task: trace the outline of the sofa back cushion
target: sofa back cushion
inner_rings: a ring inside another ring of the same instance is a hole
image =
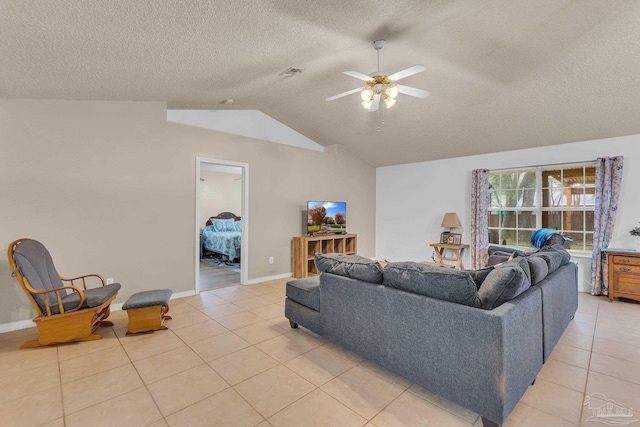
[[[325,272],[351,278],[380,284],[383,280],[382,266],[374,260],[357,255],[349,255],[333,253],[327,254],[322,254],[316,253],[314,258],[316,266],[320,272]]]
[[[545,246],[538,252],[529,255],[529,257],[538,257],[543,259],[546,263],[548,267],[548,275],[554,272],[561,266],[567,264],[570,260],[570,255],[566,249],[561,245],[557,244],[552,246]]]
[[[546,261],[542,257],[536,256],[529,256],[525,258],[522,258],[528,260],[530,270],[531,278],[531,284],[534,285],[540,282],[548,275],[549,271],[548,265]]]
[[[495,268],[494,266],[490,266],[485,268],[477,270],[466,270],[470,275],[475,284],[477,289],[479,289],[481,285],[488,275]]]
[[[529,268],[529,264],[526,258],[517,258],[499,265],[491,271],[483,282],[478,291],[478,295],[481,301],[482,308],[490,310],[497,307],[521,294],[531,286],[531,274]]]
[[[433,298],[452,302],[474,307],[481,307],[475,283],[468,272],[413,262],[394,262],[387,265],[383,271],[383,285],[405,291],[423,295]]]

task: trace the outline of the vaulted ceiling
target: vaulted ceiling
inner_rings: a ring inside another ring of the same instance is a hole
[[[640,2],[633,0],[359,0],[347,1],[258,0],[210,1],[156,0],[116,1],[112,0],[4,0],[0,2],[0,98],[165,101],[170,109],[257,109],[324,146],[340,144],[375,167],[640,133]],[[376,70],[376,55],[370,43],[378,38],[387,40],[381,55],[381,69],[391,74],[415,64],[424,64],[428,70],[402,80],[404,84],[431,91],[431,96],[423,100],[400,94],[396,106],[376,114],[365,111],[357,94],[326,103],[326,97],[360,86],[361,82],[340,72],[350,69],[368,74]],[[278,74],[290,67],[303,68],[303,73],[288,78]],[[232,104],[219,104],[226,99],[234,99]]]

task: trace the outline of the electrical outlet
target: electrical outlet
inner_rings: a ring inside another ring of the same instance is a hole
[[[106,284],[112,284],[114,283],[114,279],[112,278],[107,278],[106,280]]]
[[[271,257],[269,257],[269,264],[273,264],[274,263],[274,259],[271,255]]]

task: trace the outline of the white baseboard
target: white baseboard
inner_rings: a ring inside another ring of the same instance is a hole
[[[31,319],[23,320],[1,324],[0,325],[0,333],[5,333],[28,328],[36,326]]]
[[[27,319],[18,321],[0,324],[0,333],[3,333],[15,331],[32,327],[35,327],[35,325],[31,319]],[[176,299],[182,298],[195,295],[195,290],[188,291],[176,293],[172,294],[171,300]],[[124,303],[119,303],[117,304],[111,304],[110,312],[114,312],[117,311],[121,311]]]
[[[171,300],[178,299],[182,298],[196,295],[196,294],[195,290],[189,290],[191,291],[187,291],[176,293],[174,293],[171,298]]]
[[[251,279],[247,281],[246,285],[251,285],[263,282],[281,279],[288,278],[292,277],[292,273],[285,273],[283,274],[277,275]]]

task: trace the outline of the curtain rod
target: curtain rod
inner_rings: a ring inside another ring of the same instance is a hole
[[[558,166],[573,165],[590,165],[596,162],[597,158],[592,160],[589,160],[573,162],[566,162],[549,164],[525,166],[513,168],[505,168],[489,169],[490,172],[509,171],[516,171],[535,168],[542,167]]]

